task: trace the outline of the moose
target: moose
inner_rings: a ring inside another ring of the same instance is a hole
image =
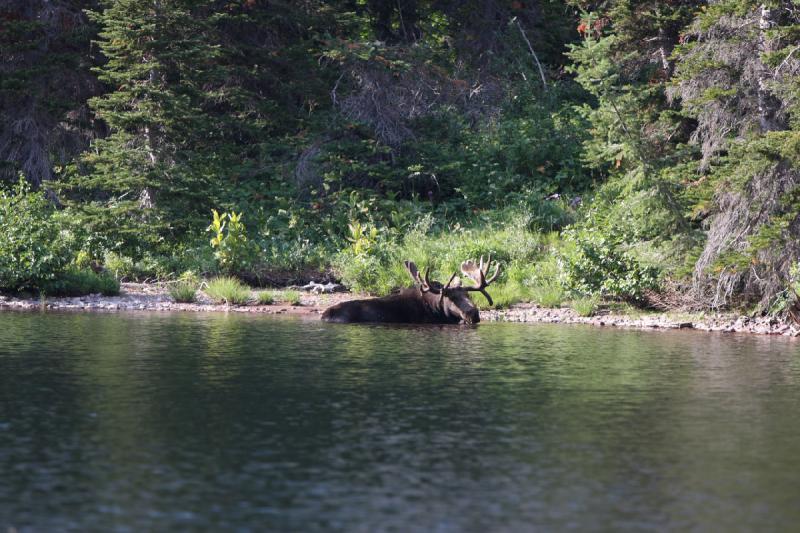
[[[473,260],[464,261],[461,265],[461,273],[474,282],[474,286],[462,286],[455,272],[445,285],[429,279],[430,267],[425,269],[424,275],[420,274],[414,261],[403,262],[415,285],[388,296],[378,298],[355,300],[339,303],[325,310],[322,316],[322,321],[345,323],[367,322],[388,323],[477,324],[480,320],[479,311],[469,298],[468,293],[474,291],[480,292],[492,306],[493,300],[485,289],[496,280],[501,271],[499,263],[495,262],[495,269],[493,275],[487,279],[491,263],[491,255],[485,264],[482,256],[479,263]]]

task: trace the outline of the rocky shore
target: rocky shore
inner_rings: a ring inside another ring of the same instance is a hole
[[[634,316],[619,314],[606,310],[601,310],[593,317],[580,317],[574,310],[567,308],[550,309],[541,307],[535,304],[526,303],[515,305],[508,309],[483,311],[481,315],[484,321],[494,321],[540,323],[586,324],[595,326],[643,329],[689,329],[728,333],[746,333],[800,337],[800,326],[783,321],[773,317],[751,317],[733,314],[713,313],[650,313]]]
[[[268,305],[234,305],[216,304],[201,291],[197,292],[197,301],[193,303],[178,303],[173,300],[164,284],[152,283],[145,284],[137,283],[122,283],[119,296],[104,296],[97,294],[75,297],[19,298],[7,296],[0,296],[0,309],[35,310],[87,311],[102,312],[127,311],[178,311],[201,312],[235,312],[277,314],[292,314],[303,315],[320,313],[328,306],[343,300],[353,298],[353,295],[346,293],[322,294],[302,293],[299,305],[280,304]]]
[[[82,311],[102,312],[141,311],[230,312],[297,315],[314,316],[320,314],[324,309],[339,302],[365,296],[349,293],[316,294],[309,292],[302,292],[299,305],[280,304],[270,305],[251,305],[232,306],[215,304],[200,291],[196,303],[176,303],[169,295],[165,286],[160,284],[123,283],[119,296],[90,295],[81,297],[49,298],[18,298],[0,295],[0,309]],[[773,317],[750,317],[730,314],[682,313],[651,313],[633,316],[601,309],[596,316],[582,317],[569,308],[544,308],[532,303],[516,304],[509,309],[481,311],[481,317],[484,322],[501,322],[586,324],[601,327],[614,327],[644,329],[689,329],[730,333],[746,333],[800,337],[800,326],[785,322]]]

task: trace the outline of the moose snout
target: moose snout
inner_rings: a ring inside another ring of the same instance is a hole
[[[473,309],[466,313],[464,319],[465,323],[470,324],[476,324],[480,322],[480,314],[478,309]]]

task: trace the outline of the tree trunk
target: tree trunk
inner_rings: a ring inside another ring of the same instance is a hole
[[[762,132],[773,131],[785,129],[785,124],[779,119],[780,102],[770,91],[769,85],[772,80],[772,72],[761,60],[758,75],[758,86],[757,91],[758,99],[759,121]],[[769,30],[778,24],[779,10],[769,7],[765,4],[760,5],[758,52],[760,56],[777,50],[781,47],[777,39],[770,39]]]

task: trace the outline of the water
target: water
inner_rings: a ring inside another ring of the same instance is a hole
[[[800,522],[800,343],[791,339],[678,332],[638,332],[576,326],[484,324],[476,328],[324,325],[316,320],[215,314],[48,314],[2,313],[0,323],[0,531],[102,530],[409,531],[651,530],[790,531]]]

